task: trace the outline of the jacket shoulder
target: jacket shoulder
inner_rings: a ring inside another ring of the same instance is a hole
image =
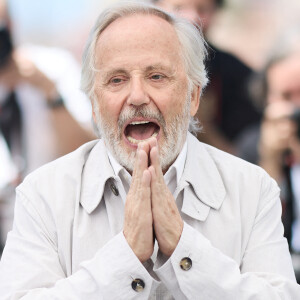
[[[271,195],[275,195],[279,194],[279,188],[276,182],[264,169],[257,165],[251,163],[240,158],[220,150],[209,145],[203,144],[206,150],[213,159],[218,170],[222,178],[225,185],[232,188],[235,186],[239,186],[245,193],[252,192],[254,188],[260,194],[260,198],[268,193]]]
[[[94,140],[83,145],[74,151],[55,160],[40,167],[25,177],[24,181],[20,184],[17,190],[26,190],[27,193],[32,190],[36,192],[39,191],[48,191],[52,186],[53,188],[59,186],[66,184],[66,182],[76,184],[80,183],[82,171],[89,154],[96,144],[102,141]],[[26,188],[30,186],[30,189]]]

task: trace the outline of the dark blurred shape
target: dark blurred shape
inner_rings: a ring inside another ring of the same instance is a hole
[[[9,30],[8,29],[6,26],[4,26],[0,28],[0,68],[4,67],[11,55],[13,48],[13,47]]]
[[[17,136],[19,140],[20,139],[21,133],[21,113],[20,108],[16,100],[15,92],[11,92],[7,98],[3,105],[1,105],[0,114],[0,133],[1,131],[9,149],[12,150],[12,140],[14,136]]]
[[[254,74],[252,70],[242,62],[232,55],[214,47],[213,45],[209,44],[209,56],[206,63],[210,82],[205,92],[212,94],[215,99],[215,112],[210,121],[217,127],[220,132],[227,140],[231,142],[235,141],[239,134],[250,125],[257,123],[261,117],[260,112],[256,109],[251,100],[248,90],[248,85],[251,79]],[[208,99],[205,101],[209,101],[212,99]]]
[[[291,120],[293,120],[297,125],[297,135],[300,140],[300,108],[297,108],[293,113],[291,116]]]

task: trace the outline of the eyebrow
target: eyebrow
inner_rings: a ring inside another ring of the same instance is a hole
[[[158,63],[159,64],[154,64],[149,66],[145,68],[145,72],[158,71],[163,71],[167,76],[171,77],[175,76],[176,72],[177,72],[175,67],[174,69],[174,66],[168,66]]]
[[[159,64],[153,64],[144,68],[143,72],[149,72],[157,70],[162,70],[167,71],[172,73],[173,69],[169,68],[162,64],[158,63]],[[116,74],[126,74],[130,73],[126,70],[122,68],[116,68],[118,69],[113,69],[106,72],[107,71],[102,72],[104,73],[103,75],[104,79],[110,78],[112,76]]]
[[[147,72],[159,69],[163,70],[167,70],[171,69],[169,68],[164,65],[160,64],[153,64],[155,65],[151,65],[145,68],[146,73]]]
[[[107,71],[104,71],[103,73],[103,77],[105,80],[116,74],[128,74],[128,73],[125,69],[119,68],[120,69],[115,69]]]

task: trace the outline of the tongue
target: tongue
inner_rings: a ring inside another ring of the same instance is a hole
[[[146,124],[128,125],[126,129],[126,135],[131,137],[137,140],[145,140],[151,137],[155,131],[157,126],[153,123],[148,123]]]

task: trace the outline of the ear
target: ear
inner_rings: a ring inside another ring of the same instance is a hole
[[[99,100],[95,99],[92,99],[94,100],[91,100],[92,112],[92,117],[95,125],[96,123],[97,125],[97,114],[99,114],[98,109],[99,111],[99,105],[96,104],[99,104],[94,102]]]
[[[202,90],[200,86],[194,86],[193,89],[191,97],[191,101],[190,114],[191,116],[195,116],[196,112],[197,113],[200,102],[200,100],[201,90]]]

